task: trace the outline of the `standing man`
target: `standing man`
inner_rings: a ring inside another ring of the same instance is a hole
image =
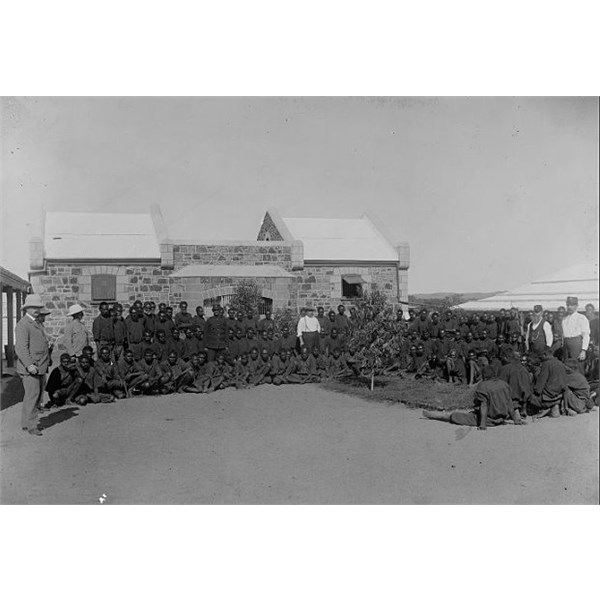
[[[578,359],[579,371],[583,372],[583,366],[586,356],[590,340],[590,328],[588,319],[584,315],[577,312],[578,304],[578,297],[567,297],[566,301],[567,307],[567,315],[562,319],[563,341],[563,362],[572,359]]]
[[[99,306],[100,314],[94,319],[92,329],[94,340],[96,343],[96,350],[99,356],[100,349],[103,347],[108,347],[111,354],[113,356],[114,344],[114,326],[112,318],[110,314],[109,306],[106,302],[102,302]]]
[[[89,345],[91,341],[88,331],[82,321],[84,314],[83,308],[79,304],[75,304],[68,308],[67,316],[72,318],[66,324],[63,337],[63,342],[68,354],[73,358],[79,358],[84,347]]]
[[[205,351],[209,362],[214,362],[217,354],[225,352],[229,344],[227,320],[223,315],[223,308],[219,305],[214,305],[212,309],[214,315],[207,320],[205,329],[204,342]]]
[[[553,343],[553,336],[552,329],[550,325],[543,316],[543,307],[540,305],[534,305],[532,321],[527,326],[525,338],[525,342],[528,352],[541,356],[544,351],[552,347]]]
[[[314,315],[314,307],[308,307],[303,310],[304,314],[299,320],[297,328],[297,337],[299,337],[301,349],[306,347],[311,354],[313,347],[320,347],[320,334],[321,328],[318,320]]]
[[[23,400],[21,422],[23,430],[27,430],[29,434],[38,436],[42,435],[38,425],[38,408],[41,401],[50,360],[50,351],[47,337],[43,325],[38,319],[41,313],[48,314],[43,309],[41,298],[38,294],[32,294],[27,297],[23,306],[25,314],[16,327],[16,339],[15,348],[17,356],[17,371],[22,380],[25,392]]]

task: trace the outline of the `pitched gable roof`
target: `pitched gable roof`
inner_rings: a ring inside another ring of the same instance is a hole
[[[304,261],[372,261],[381,262],[398,261],[398,252],[377,228],[366,214],[359,218],[294,218],[282,217],[281,219],[294,239],[301,240],[304,245]]]
[[[598,263],[579,263],[539,278],[530,283],[515,288],[509,291],[490,297],[464,303],[456,307],[466,310],[496,310],[514,307],[524,310],[532,310],[534,305],[540,304],[547,310],[555,311],[559,306],[565,306],[566,296],[577,296],[579,303],[579,310],[583,310],[586,303],[591,303],[598,307]]]
[[[85,213],[48,212],[45,219],[44,242],[46,259],[63,260],[68,259],[79,260],[120,259],[160,259],[160,248],[151,214]]]

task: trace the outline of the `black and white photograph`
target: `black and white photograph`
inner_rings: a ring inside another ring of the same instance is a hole
[[[598,504],[598,328],[597,189],[598,102],[596,98],[443,97],[31,98],[3,98],[4,230],[1,502],[21,504]]]
[[[194,598],[279,600],[362,599],[558,600],[589,597],[597,586],[594,558],[600,529],[599,286],[599,114],[597,4],[591,0],[409,2],[405,0],[287,1],[124,0],[29,2],[3,2],[0,44],[0,556],[2,597],[78,600]]]

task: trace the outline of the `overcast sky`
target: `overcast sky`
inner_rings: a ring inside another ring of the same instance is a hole
[[[145,212],[153,202],[160,205],[172,238],[223,239],[255,239],[266,207],[274,205],[283,216],[358,217],[367,209],[384,221],[394,240],[411,243],[410,293],[444,291],[501,291],[582,260],[597,260],[598,180],[598,103],[596,98],[412,98],[406,99],[280,98],[5,98],[2,103],[2,265],[26,278],[29,265],[28,240],[39,231],[41,211]]]

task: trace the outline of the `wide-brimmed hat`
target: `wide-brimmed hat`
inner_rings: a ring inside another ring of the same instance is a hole
[[[22,309],[33,307],[40,308],[44,307],[45,303],[41,300],[41,296],[38,294],[29,294],[26,298],[24,303]]]
[[[79,304],[75,304],[70,307],[69,307],[67,315],[69,316],[73,316],[80,313],[84,312],[84,310]]]

